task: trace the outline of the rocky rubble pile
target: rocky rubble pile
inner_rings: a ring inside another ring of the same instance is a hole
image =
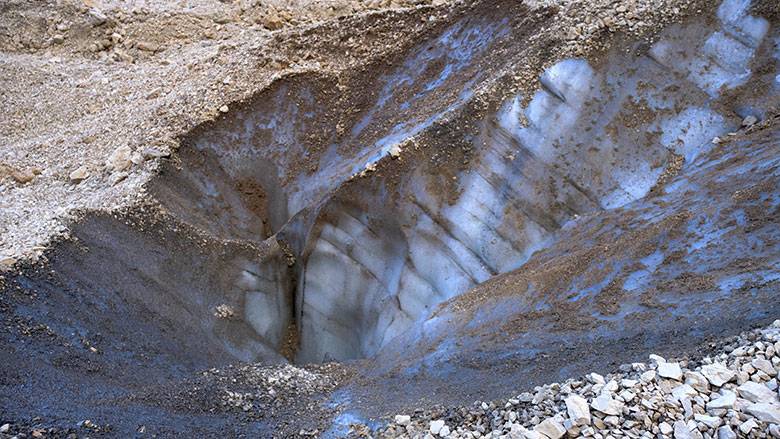
[[[514,398],[497,402],[476,402],[473,406],[421,414],[396,416],[393,422],[379,433],[381,437],[556,439],[563,437],[630,438],[672,437],[677,439],[700,438],[780,438],[780,401],[778,391],[778,371],[780,367],[780,319],[767,328],[746,333],[719,348],[719,354],[694,361],[669,361],[657,355],[651,355],[648,363],[636,363],[620,366],[620,372],[603,376],[593,372],[583,378],[537,387]]]
[[[221,402],[224,406],[239,408],[245,411],[267,407],[271,405],[279,405],[284,402],[285,398],[299,397],[331,389],[337,384],[337,380],[330,374],[330,365],[326,364],[318,366],[321,370],[308,370],[288,364],[279,366],[265,366],[254,364],[236,368],[228,367],[229,370],[213,369],[203,372],[204,376],[212,375],[216,382],[225,384],[222,389]]]

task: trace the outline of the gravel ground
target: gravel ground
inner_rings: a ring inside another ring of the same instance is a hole
[[[778,391],[778,370],[780,366],[780,319],[768,327],[748,332],[724,341],[713,349],[711,355],[700,358],[665,359],[657,355],[650,355],[648,362],[622,365],[619,372],[605,376],[593,373],[578,378],[536,387],[533,392],[524,392],[511,399],[488,402],[477,401],[471,406],[443,408],[422,413],[397,415],[389,426],[379,432],[380,437],[555,439],[563,437],[634,438],[672,437],[676,439],[699,438],[780,438],[780,403]],[[355,425],[354,430],[358,433],[362,428]]]

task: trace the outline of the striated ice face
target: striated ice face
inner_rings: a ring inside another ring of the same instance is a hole
[[[355,83],[369,90],[356,98],[360,106],[346,115],[338,102],[351,92],[323,78],[307,76],[277,84],[258,104],[237,110],[233,118],[193,141],[207,158],[206,168],[221,168],[225,181],[256,180],[264,190],[268,221],[262,237],[286,242],[295,256],[295,267],[251,268],[235,280],[245,298],[244,318],[260,338],[279,344],[292,314],[301,336],[297,361],[342,360],[374,356],[402,334],[444,327],[436,313],[442,303],[527,263],[534,253],[551,247],[563,231],[600,212],[627,208],[650,194],[663,176],[695,166],[713,149],[713,139],[738,129],[747,114],[763,118],[780,95],[780,35],[765,19],[751,15],[748,0],[727,0],[717,10],[715,20],[702,19],[668,27],[652,44],[606,54],[597,65],[582,59],[562,59],[540,74],[538,89],[504,97],[482,111],[473,111],[498,80],[483,65],[508,45],[521,44],[505,17],[464,17],[415,47],[379,76]],[[230,184],[213,184],[211,170],[198,175],[192,170],[187,184],[202,197],[198,211],[214,211],[215,231],[228,236],[228,228],[240,229],[242,239],[254,234],[259,213],[234,207],[242,194],[229,194]],[[422,138],[427,149],[443,156],[465,150],[463,163],[443,170],[430,163],[407,163],[403,148],[415,148]],[[394,159],[405,164],[396,176],[363,172]],[[643,284],[648,270],[638,270],[626,281],[631,288]],[[509,59],[500,78],[512,76]],[[465,125],[471,128],[467,135],[451,127]],[[206,223],[204,217],[194,214],[191,222]],[[687,182],[675,181],[675,190],[683,190]]]
[[[416,323],[430,318],[439,303],[460,294],[494,276],[520,267],[532,253],[553,243],[558,230],[573,218],[603,209],[614,209],[645,197],[676,153],[689,164],[712,148],[712,139],[739,128],[741,118],[713,104],[722,94],[751,80],[750,64],[769,31],[767,20],[747,14],[749,2],[728,0],[719,9],[716,25],[702,33],[701,24],[670,29],[642,56],[613,54],[598,69],[582,59],[567,59],[552,66],[541,75],[539,88],[524,107],[521,95],[509,97],[496,113],[486,117],[479,140],[474,140],[475,160],[457,176],[458,198],[447,202],[427,188],[423,173],[410,173],[400,190],[403,203],[393,206],[393,218],[388,218],[386,209],[345,213],[325,220],[303,270],[302,307],[303,336],[299,360],[312,361],[370,356]],[[387,202],[386,196],[365,194],[361,204],[379,206]],[[639,271],[633,281],[642,279]]]

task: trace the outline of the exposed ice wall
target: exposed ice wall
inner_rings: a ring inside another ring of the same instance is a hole
[[[370,356],[412,324],[428,317],[434,306],[496,275],[520,267],[534,251],[548,245],[557,230],[570,219],[596,210],[617,208],[647,195],[677,153],[689,163],[710,149],[712,138],[738,128],[741,117],[712,103],[724,92],[744,84],[751,77],[750,62],[769,29],[766,20],[747,15],[747,2],[727,0],[719,9],[717,26],[709,29],[701,23],[671,29],[643,56],[613,54],[597,69],[582,60],[564,60],[551,67],[541,77],[542,87],[523,108],[521,95],[508,99],[499,112],[485,119],[480,137],[474,141],[475,158],[469,168],[456,177],[460,193],[452,204],[428,188],[423,170],[407,176],[394,210],[353,211],[325,215],[302,274],[302,342],[299,359],[309,361]],[[386,205],[386,194],[365,195],[362,205]],[[336,205],[349,200],[333,200]]]
[[[279,81],[262,97],[262,101],[231,110],[229,116],[208,131],[194,137],[195,148],[213,153],[232,179],[252,178],[261,181],[272,199],[275,230],[291,217],[320,200],[367,165],[388,155],[393,146],[429,127],[434,122],[469,98],[473,84],[486,78],[486,73],[474,68],[474,59],[487,55],[485,51],[497,39],[508,34],[507,19],[492,21],[479,17],[466,17],[447,28],[435,39],[422,42],[412,50],[402,63],[379,77],[367,77],[353,83],[338,83],[334,78],[306,75]],[[345,101],[359,109],[346,112],[341,107]],[[313,137],[318,138],[316,148],[306,142]]]
[[[481,82],[494,80],[482,66],[498,46],[514,40],[505,18],[465,17],[445,28],[438,37],[421,42],[385,74],[367,80],[300,75],[280,81],[253,103],[233,109],[221,121],[192,137],[197,154],[179,180],[169,181],[165,204],[184,220],[223,238],[252,239],[260,213],[242,204],[239,191],[230,184],[248,179],[259,183],[267,193],[268,235],[280,230],[298,257],[296,309],[301,336],[300,362],[371,356],[416,322],[426,319],[437,305],[493,277],[521,267],[535,251],[550,246],[562,226],[597,210],[619,208],[646,196],[679,154],[689,164],[712,148],[712,138],[737,129],[746,113],[761,116],[766,105],[759,96],[731,108],[731,97],[757,81],[779,93],[780,35],[762,18],[751,16],[745,0],[727,0],[717,9],[717,19],[670,27],[651,47],[610,54],[596,66],[581,59],[563,59],[542,73],[541,88],[526,96],[512,96],[484,119],[466,121],[479,127],[477,136],[460,141],[472,143],[469,164],[451,180],[435,179],[436,169],[419,166],[398,177],[399,184],[384,184],[382,173],[370,176],[371,183],[352,181],[353,191],[339,191],[345,181],[368,166],[388,157],[402,141],[433,128],[447,116],[457,117]],[[278,340],[287,320],[275,318],[280,296],[291,291],[271,288],[276,275],[286,283],[282,269],[265,273],[255,268],[242,275],[236,285],[246,298],[245,320],[264,338]],[[756,55],[776,58],[772,73],[755,65]],[[430,146],[445,152],[453,145],[452,139]]]

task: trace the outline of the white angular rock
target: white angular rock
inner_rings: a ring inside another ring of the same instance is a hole
[[[702,366],[701,373],[706,377],[710,384],[719,387],[733,379],[736,373],[720,363],[713,363],[713,364]]]
[[[695,414],[694,417],[695,420],[704,424],[708,427],[714,429],[720,426],[724,422],[720,417],[707,415],[703,414]]]
[[[663,435],[667,435],[667,436],[672,434],[674,430],[672,426],[666,422],[663,422],[659,424],[659,427],[660,431]]]
[[[686,371],[684,374],[685,379],[685,383],[689,385],[695,389],[700,392],[709,392],[709,382],[705,376],[700,373],[692,371]]]
[[[606,383],[602,389],[602,392],[608,392],[612,393],[616,392],[619,388],[619,384],[615,381],[614,380],[610,380],[610,381]]]
[[[711,401],[707,403],[706,407],[708,410],[719,409],[729,409],[733,408],[735,403],[736,403],[737,397],[735,393],[730,391],[725,390],[719,395],[715,394],[716,396]]]
[[[517,423],[513,423],[510,427],[509,435],[508,435],[510,439],[549,439],[544,435],[535,431],[529,430]]]
[[[679,400],[684,410],[685,418],[687,419],[693,416],[693,413],[691,401],[689,397],[685,396],[679,399]]]
[[[533,395],[532,394],[528,392],[524,392],[517,396],[517,399],[522,402],[528,402],[532,401],[533,397]]]
[[[590,425],[591,421],[591,416],[589,407],[587,401],[583,397],[573,394],[565,399],[565,403],[569,417],[574,425]]]
[[[676,387],[672,390],[672,394],[677,400],[681,400],[685,398],[690,398],[698,394],[696,390],[691,386],[687,384],[683,384]]]
[[[599,374],[595,373],[591,373],[587,375],[586,376],[586,377],[591,383],[596,384],[605,384],[605,380],[603,376]]]
[[[761,421],[776,424],[780,424],[780,405],[765,403],[755,403],[746,407],[745,411],[752,415]]]
[[[591,407],[596,410],[607,415],[620,415],[622,411],[624,405],[622,402],[612,399],[610,395],[605,394],[601,394],[591,402]]]
[[[777,375],[777,372],[770,361],[762,358],[758,358],[751,362],[752,366],[761,371],[765,373],[771,377]]]
[[[736,439],[737,437],[733,430],[732,430],[730,426],[726,425],[721,427],[718,430],[718,439]]]
[[[523,439],[527,438],[525,432],[529,431],[519,424],[513,422],[510,427],[509,436],[510,439]]]
[[[546,419],[536,426],[534,429],[535,432],[540,433],[551,439],[557,439],[561,438],[565,433],[566,435],[566,430],[562,424],[560,418],[555,417]]]
[[[739,427],[740,432],[741,432],[746,435],[752,431],[752,430],[758,426],[755,420],[754,419],[750,419],[747,421],[742,423]]]
[[[769,389],[766,385],[754,382],[755,381],[748,381],[738,387],[737,390],[741,397],[755,403],[763,402],[770,403],[778,403],[778,397],[776,393]]]
[[[439,432],[439,436],[442,437],[446,437],[450,435],[450,429],[448,426],[444,425]]]
[[[654,370],[648,370],[650,371],[643,372],[640,376],[641,381],[647,383],[655,381],[656,377],[656,371]]]
[[[534,397],[531,402],[535,405],[539,404],[544,401],[548,399],[549,399],[550,395],[549,391],[545,389],[538,392],[534,395]]]
[[[687,424],[683,421],[676,421],[674,424],[674,439],[693,439],[696,437],[692,433]]]
[[[538,432],[531,430],[525,430],[524,434],[524,438],[527,439],[548,439],[548,437]]]
[[[443,420],[435,420],[430,422],[429,431],[434,435],[438,435],[441,430],[445,425],[445,421]]]
[[[618,396],[625,402],[629,402],[633,400],[636,396],[636,394],[635,393],[628,390],[624,390],[620,392]]]
[[[666,359],[656,354],[650,354],[648,357],[651,362],[655,362],[656,364],[665,363],[666,363]]]
[[[660,362],[659,361],[657,371],[659,376],[679,381],[682,379],[682,371],[680,367],[679,363],[674,363]]]
[[[615,428],[619,426],[620,424],[620,418],[617,416],[606,416],[603,421],[606,425],[611,428]]]
[[[411,418],[409,415],[396,415],[394,419],[396,425],[405,426],[410,424]]]
[[[111,154],[106,162],[106,166],[111,170],[117,172],[124,171],[130,167],[132,163],[131,158],[133,151],[129,146],[125,145],[118,148]]]
[[[85,166],[81,166],[69,174],[69,178],[71,182],[78,183],[88,178],[89,176],[89,172]]]

